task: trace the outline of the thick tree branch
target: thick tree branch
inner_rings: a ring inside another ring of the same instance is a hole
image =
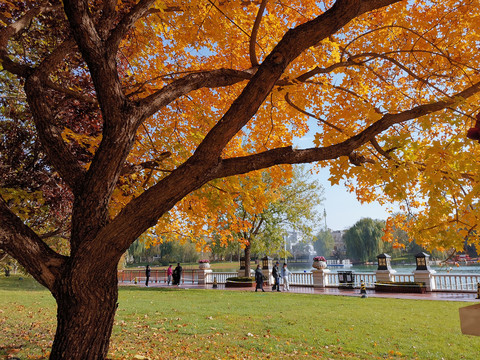
[[[0,196],[0,249],[1,249],[16,259],[38,281],[52,291],[54,290],[54,284],[67,257],[59,255],[50,248],[28,227],[14,214],[10,210],[4,200]]]
[[[155,224],[160,216],[169,210],[185,196],[221,173],[216,166],[220,161],[220,154],[232,137],[253,117],[264,100],[290,63],[306,49],[316,44],[324,38],[334,33],[354,18],[368,11],[397,2],[399,0],[376,0],[372,1],[354,0],[339,0],[332,8],[315,19],[287,32],[280,42],[262,64],[257,72],[224,116],[207,135],[190,159],[157,184],[129,203],[116,218],[99,230],[95,237],[102,240],[95,241],[95,251],[88,250],[89,253],[106,254],[115,257],[124,252],[133,240],[144,231]],[[233,80],[231,72],[227,72],[227,78],[223,78],[219,73],[212,72],[200,74],[194,74],[174,82],[155,94],[140,102],[139,107],[143,119],[179,96],[202,87],[224,86]],[[353,149],[361,143],[361,138],[348,145]],[[275,165],[265,162],[264,167]],[[88,242],[80,245],[89,247]],[[99,255],[99,261],[105,260]],[[120,237],[124,241],[117,241]]]
[[[104,42],[96,28],[89,10],[89,2],[85,0],[64,0],[64,7],[74,37],[81,53],[89,68],[104,122],[101,142],[88,171],[76,192],[72,216],[71,250],[73,255],[80,243],[89,241],[95,238],[100,228],[104,226],[108,219],[108,205],[125,160],[135,141],[135,134],[138,126],[144,118],[133,103],[125,97],[119,77],[116,60],[117,50],[115,43]],[[118,29],[118,35],[124,34],[133,23],[138,13],[134,9]],[[139,6],[149,3],[151,1],[141,1]]]
[[[60,64],[62,64],[66,56],[74,51],[76,44],[72,38],[66,40],[56,48],[55,48],[53,52],[46,57],[35,70],[36,75],[42,77],[42,81],[46,81],[46,80],[51,73],[58,68]]]
[[[257,36],[259,27],[263,16],[263,13],[266,7],[268,0],[262,0],[256,17],[250,38],[249,47],[250,60],[252,67],[255,67],[259,65],[256,54],[256,48],[255,50]]]
[[[89,68],[96,91],[98,102],[100,106],[105,124],[103,137],[116,136],[122,129],[127,110],[131,108],[131,104],[126,100],[119,77],[116,63],[117,47],[108,44],[103,41],[95,26],[93,19],[90,15],[89,10],[89,3],[85,0],[64,0],[64,9],[70,24],[72,33],[81,53]]]
[[[290,147],[279,148],[248,156],[221,160],[215,170],[209,175],[213,178],[225,177],[261,169],[275,165],[284,164],[294,164],[315,162],[334,159],[343,156],[349,156],[352,152],[366,143],[371,141],[379,134],[386,130],[393,125],[401,123],[442,110],[454,104],[455,98],[460,97],[466,99],[479,93],[480,91],[480,81],[472,86],[454,95],[449,99],[436,102],[430,104],[420,105],[397,114],[386,114],[379,120],[362,131],[358,134],[340,143],[322,148],[316,148],[297,150]]]
[[[95,64],[96,62],[104,60],[104,52],[102,49],[102,40],[99,35],[89,11],[89,5],[87,0],[64,0],[64,10],[70,23],[70,25],[73,34],[82,54],[88,64]]]
[[[77,190],[80,183],[83,179],[85,171],[79,163],[77,159],[70,151],[67,147],[61,135],[62,130],[55,126],[54,115],[52,112],[52,107],[47,100],[49,97],[48,91],[45,89],[39,76],[33,74],[26,79],[25,88],[28,103],[32,112],[40,140],[50,162],[73,191]]]
[[[73,40],[66,40],[52,52],[49,56],[44,59],[36,69],[30,71],[30,75],[26,77],[25,88],[25,92],[41,142],[50,162],[61,175],[64,180],[74,192],[78,188],[78,184],[82,181],[85,171],[76,158],[67,147],[61,135],[61,130],[55,126],[55,121],[53,112],[48,100],[50,97],[45,85],[52,84],[48,76],[61,64],[66,55],[70,53],[75,47]]]
[[[14,36],[28,27],[33,19],[43,12],[49,11],[56,8],[51,7],[41,6],[40,7],[34,8],[30,10],[23,16],[13,23],[1,29],[0,30],[0,48],[5,49],[10,38]]]
[[[192,157],[192,161],[200,160],[215,163],[225,146],[246,123],[254,116],[266,97],[285,70],[288,65],[306,49],[315,45],[323,39],[333,34],[354,18],[368,11],[372,10],[398,2],[398,0],[377,0],[371,1],[349,0],[338,0],[333,7],[315,19],[288,31],[262,64],[257,72],[223,117],[206,136]]]
[[[230,69],[215,70],[195,73],[187,75],[174,81],[148,97],[139,101],[139,111],[145,115],[141,119],[149,117],[163,107],[182,96],[201,88],[211,88],[228,86],[251,78],[256,70],[254,69],[248,69],[243,71]]]
[[[97,27],[99,32],[102,39],[106,39],[109,35],[114,23],[115,19],[116,13],[115,9],[117,1],[115,0],[104,0],[102,11],[102,15],[99,20]]]
[[[109,48],[113,55],[115,56],[121,41],[124,37],[133,27],[138,20],[146,14],[150,8],[155,2],[155,0],[140,0],[131,10],[128,14],[126,14],[112,32],[106,43],[107,47]]]

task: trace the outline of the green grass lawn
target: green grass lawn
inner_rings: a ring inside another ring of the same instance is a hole
[[[479,359],[480,337],[461,335],[458,308],[470,304],[455,302],[386,299],[267,292],[262,293],[214,290],[193,290],[124,287],[120,289],[118,310],[110,348],[110,359],[131,359],[145,357],[151,359],[345,359]],[[53,338],[55,323],[55,302],[49,293],[30,279],[19,280],[18,275],[7,278],[1,276],[0,282],[0,358],[13,355],[22,359],[46,359]]]

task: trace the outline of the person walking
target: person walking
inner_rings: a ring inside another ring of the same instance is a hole
[[[287,267],[287,265],[288,264],[284,263],[281,271],[281,275],[283,279],[284,289],[284,291],[288,291],[290,290],[289,285],[289,278],[291,274],[291,273]]]
[[[272,270],[272,275],[274,279],[274,284],[272,288],[272,291],[275,291],[275,288],[277,291],[281,291],[279,286],[280,274],[279,266],[279,262],[277,261],[274,266]]]
[[[170,284],[172,281],[173,270],[172,265],[169,265],[169,266],[167,270],[167,285],[171,285]]]
[[[177,266],[174,271],[175,276],[174,280],[177,286],[181,285],[180,284],[182,271],[183,270],[180,264],[181,263],[177,263]]]
[[[261,289],[263,293],[264,292],[263,285],[264,280],[263,278],[263,274],[260,265],[257,265],[257,267],[255,271],[255,275],[256,287],[255,291],[256,293],[258,289]]]
[[[151,272],[149,265],[146,265],[145,273],[146,279],[145,286],[148,287],[149,280]]]

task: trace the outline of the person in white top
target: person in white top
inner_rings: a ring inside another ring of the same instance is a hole
[[[289,277],[291,274],[292,273],[288,270],[287,265],[285,262],[281,270],[281,275],[283,279],[284,289],[284,291],[288,291],[290,290],[289,285]]]

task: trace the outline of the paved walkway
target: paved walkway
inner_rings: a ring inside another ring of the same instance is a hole
[[[476,299],[476,293],[440,292],[430,292],[425,294],[403,293],[388,293],[376,292],[373,290],[367,290],[367,297],[408,299],[423,300],[461,301],[466,302],[479,302],[480,300]],[[334,288],[324,288],[320,289],[311,287],[295,286],[290,285],[290,293],[297,293],[325,295],[350,296],[355,296],[360,297],[360,289],[349,290]],[[186,283],[179,286],[171,286],[161,283],[151,283],[149,287],[156,288],[160,287],[165,288],[196,289],[211,289],[213,288],[212,284],[205,285],[189,284]],[[218,284],[217,289],[237,291],[250,291],[254,292],[254,288],[225,288],[224,284]],[[134,286],[145,287],[144,284],[136,284],[120,283],[120,285],[130,285]],[[270,286],[264,288],[266,292],[272,292]]]

